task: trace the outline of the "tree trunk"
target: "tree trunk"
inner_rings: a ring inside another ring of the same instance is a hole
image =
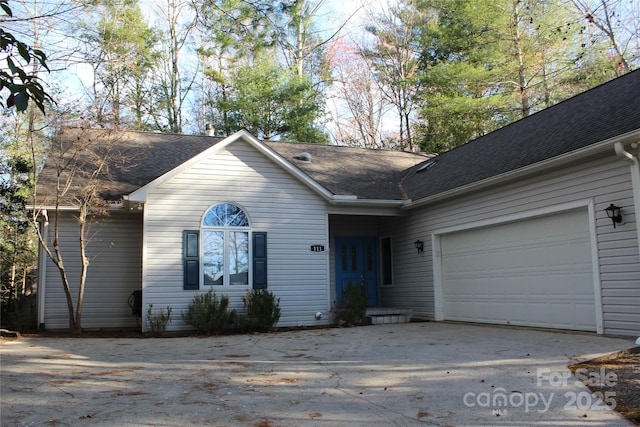
[[[521,107],[521,117],[523,118],[530,115],[531,109],[529,95],[528,85],[526,77],[526,68],[524,62],[524,55],[522,45],[522,36],[520,30],[520,14],[518,8],[518,1],[513,1],[513,7],[512,22],[514,47],[516,52],[518,64],[518,89]]]
[[[78,297],[77,301],[74,326],[76,327],[73,333],[81,333],[82,329],[81,322],[83,307],[84,294],[86,281],[87,272],[89,264],[89,260],[86,253],[87,242],[85,236],[86,236],[87,216],[89,207],[87,205],[83,205],[80,210],[78,221],[80,230],[79,244],[81,265],[81,273],[79,281]]]

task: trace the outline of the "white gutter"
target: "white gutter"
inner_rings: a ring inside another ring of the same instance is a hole
[[[625,150],[625,148],[622,142],[615,142],[614,148],[617,155],[630,163],[630,170],[632,186],[633,199],[636,222],[636,226],[638,249],[640,254],[640,163],[637,157]],[[640,141],[634,143],[637,145]]]
[[[26,208],[28,210],[32,210],[39,209],[43,211],[50,210],[56,212],[72,212],[79,211],[80,206],[58,206],[50,205],[40,206],[36,207],[35,205],[27,205]],[[123,209],[123,203],[118,203],[116,204],[111,204],[103,210],[110,211],[118,211]]]
[[[45,299],[46,277],[46,273],[47,257],[44,250],[39,246],[38,257],[38,271],[37,294],[37,325],[38,331],[45,323]],[[47,239],[48,235],[49,221],[47,210],[45,209],[41,213],[45,220],[40,223],[41,231],[40,229],[45,245],[48,244]]]
[[[640,129],[632,131],[589,146],[585,148],[567,153],[508,172],[460,187],[420,199],[415,201],[411,199],[404,202],[403,209],[408,209],[431,204],[449,198],[460,196],[469,192],[476,191],[494,185],[528,175],[533,172],[537,172],[546,169],[561,165],[566,162],[585,158],[608,150],[612,144],[620,142],[628,142],[632,139],[636,139],[640,138]]]
[[[27,205],[26,208],[28,210],[32,210],[39,209],[44,211],[48,210],[57,211],[77,211],[79,210],[79,206],[61,206],[49,205],[41,206],[31,205]]]

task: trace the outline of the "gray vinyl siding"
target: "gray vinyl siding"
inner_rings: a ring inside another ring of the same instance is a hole
[[[151,190],[145,206],[144,257],[143,265],[144,293],[143,307],[153,304],[154,309],[172,306],[173,314],[168,330],[188,329],[181,316],[198,292],[207,292],[209,287],[201,286],[199,291],[183,291],[182,260],[182,230],[199,230],[203,214],[214,204],[226,202],[240,206],[248,216],[252,231],[267,231],[268,271],[268,289],[280,298],[281,316],[278,326],[318,325],[327,323],[329,305],[328,252],[310,252],[311,245],[323,245],[328,248],[326,202],[309,188],[244,141],[237,141]],[[217,295],[228,295],[231,307],[243,312],[244,308],[243,300],[248,288],[244,286],[213,286]],[[324,314],[320,322],[313,316],[319,311]]]
[[[98,217],[91,227],[87,252],[90,258],[83,302],[82,327],[88,329],[137,328],[137,322],[128,305],[128,297],[136,289],[141,289],[141,244],[142,216],[114,212],[104,217]],[[59,271],[52,261],[48,260],[46,264],[46,274],[44,320],[45,328],[53,330],[65,329],[69,327],[69,313]],[[79,245],[79,226],[75,217],[69,213],[65,213],[60,216],[59,232],[64,264],[69,277],[74,307],[76,307],[80,272]],[[55,217],[51,212],[47,237],[49,242],[53,242]]]
[[[640,261],[631,181],[628,164],[613,156],[586,162],[542,175],[488,190],[468,194],[461,198],[441,202],[412,210],[409,217],[400,219],[386,218],[381,219],[381,235],[393,235],[394,287],[382,287],[382,297],[384,305],[412,308],[417,317],[434,318],[432,235],[436,230],[502,217],[506,215],[524,214],[537,209],[578,201],[592,200],[594,204],[596,237],[601,289],[603,325],[605,334],[635,335],[640,334]],[[625,223],[614,229],[604,210],[611,202],[622,207]],[[424,254],[418,254],[412,243],[418,238],[426,243]]]

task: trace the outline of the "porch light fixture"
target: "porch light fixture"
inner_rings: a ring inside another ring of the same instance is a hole
[[[605,209],[605,213],[606,212],[608,217],[612,220],[614,228],[616,228],[616,223],[621,223],[622,221],[621,208],[611,203],[610,206]]]
[[[415,249],[416,248],[418,252],[418,253],[422,253],[424,250],[424,243],[420,240],[419,239],[414,242]]]

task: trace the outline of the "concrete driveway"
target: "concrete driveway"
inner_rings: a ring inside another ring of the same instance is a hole
[[[632,339],[617,339],[585,334],[441,323],[415,323],[339,329],[327,329],[237,336],[148,339],[86,339],[32,338],[1,343],[1,426],[336,426],[417,426],[550,425],[629,426],[616,412],[610,411],[567,371],[567,364],[634,346]],[[585,374],[594,377],[602,372]]]

